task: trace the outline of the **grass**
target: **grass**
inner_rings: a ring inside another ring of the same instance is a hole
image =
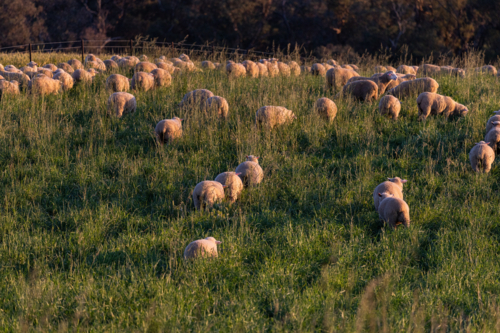
[[[117,119],[106,116],[105,74],[90,87],[78,87],[60,96],[4,98],[0,104],[0,273],[0,331],[147,332],[217,331],[370,332],[487,332],[500,330],[500,222],[499,167],[495,163],[489,175],[472,173],[467,154],[474,144],[483,139],[486,121],[499,106],[500,90],[496,77],[468,75],[466,79],[439,76],[440,92],[470,107],[465,118],[430,117],[425,123],[418,122],[415,97],[402,100],[402,113],[397,123],[379,116],[376,103],[370,105],[348,100],[336,101],[339,111],[333,124],[325,124],[312,112],[314,100],[335,95],[325,89],[324,78],[310,76],[228,80],[222,72],[202,72],[174,78],[172,87],[137,94],[137,113]],[[210,212],[195,212],[190,193],[198,181],[214,179],[221,172],[234,170],[247,154],[259,155],[265,174],[263,184],[245,191],[237,204],[220,206]],[[373,207],[372,189],[387,178],[397,176],[408,179],[404,192],[412,218],[411,228],[393,230],[381,224]],[[207,121],[199,114],[182,115],[176,105],[187,91],[203,87],[227,99],[231,108],[228,122]],[[264,105],[282,105],[294,111],[298,118],[295,122],[271,132],[257,130],[254,125],[255,110]],[[181,254],[189,241],[210,236],[222,240],[218,260],[184,261]],[[175,116],[185,117],[183,137],[171,145],[160,147],[154,143],[153,128],[159,120]],[[21,65],[27,62],[23,55],[0,55],[0,63]],[[66,55],[48,54],[35,59],[40,65],[72,58]],[[371,74],[368,60],[361,73]]]

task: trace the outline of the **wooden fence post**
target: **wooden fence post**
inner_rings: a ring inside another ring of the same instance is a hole
[[[84,62],[84,42],[82,38],[81,41],[81,51],[82,61],[82,65]]]
[[[32,45],[30,42],[29,47],[29,59],[31,63],[32,61]]]
[[[133,42],[131,38],[130,41],[130,52],[131,56],[135,55],[133,53]]]

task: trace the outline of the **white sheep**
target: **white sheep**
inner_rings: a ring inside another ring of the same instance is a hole
[[[246,75],[246,71],[245,67],[241,64],[236,63],[232,61],[228,61],[228,62],[226,66],[226,72],[229,77],[233,78],[237,78],[242,77]]]
[[[403,186],[407,181],[406,179],[402,179],[398,177],[393,178],[387,178],[388,180],[378,185],[375,189],[373,193],[373,197],[374,201],[375,209],[378,210],[380,198],[377,193],[382,193],[386,192],[392,194],[397,198],[403,199]]]
[[[206,237],[208,238],[197,240],[192,242],[186,247],[183,255],[185,260],[198,258],[199,257],[211,257],[215,258],[218,257],[217,244],[223,243],[221,241],[217,241],[214,237]]]
[[[81,83],[88,84],[92,83],[93,79],[93,76],[87,71],[83,69],[76,69],[72,74],[72,78],[73,78],[75,83]]]
[[[118,70],[119,68],[118,64],[113,60],[112,59],[108,59],[104,61],[104,63],[106,67],[106,71],[109,71],[107,72]]]
[[[149,73],[158,68],[155,64],[148,62],[139,62],[135,67],[135,71],[138,72],[142,72]]]
[[[484,141],[480,141],[472,148],[469,154],[469,157],[472,169],[476,172],[483,172],[487,173],[491,170],[491,166],[495,159],[495,154],[493,149],[488,145],[489,141],[488,143]]]
[[[75,71],[79,69],[84,69],[84,67],[82,63],[78,60],[76,59],[72,59],[67,62]]]
[[[296,76],[300,76],[301,72],[301,69],[297,62],[293,61],[289,61],[288,64],[289,67],[292,75]]]
[[[314,108],[321,118],[329,122],[330,123],[333,121],[336,116],[337,112],[337,107],[335,103],[330,99],[324,97],[319,99],[315,102]]]
[[[496,111],[494,111],[495,115],[489,118],[486,125],[486,133],[488,133],[491,129],[493,127],[492,122],[495,121],[500,121],[500,110]]]
[[[435,115],[442,114],[447,117],[452,115],[461,116],[465,116],[468,112],[468,108],[461,104],[456,102],[450,97],[428,92],[424,92],[419,95],[417,99],[418,111],[420,121],[425,120],[430,114]]]
[[[155,128],[155,135],[161,145],[165,143],[169,143],[178,138],[182,136],[182,119],[177,117],[173,117],[172,119],[165,119],[159,122],[158,123]]]
[[[130,83],[128,78],[122,75],[118,74],[111,74],[106,80],[106,90],[113,93],[116,92],[125,92],[129,90],[130,88]]]
[[[44,75],[40,75],[32,79],[28,84],[28,93],[32,94],[49,95],[54,94],[58,94],[62,89],[62,82],[58,80],[55,80]]]
[[[386,95],[381,98],[379,104],[379,111],[381,115],[385,115],[394,120],[397,120],[399,114],[401,109],[401,104],[399,100],[395,97],[390,95]]]
[[[246,75],[250,77],[255,78],[259,77],[260,72],[259,69],[258,65],[254,62],[249,60],[245,60],[242,64],[245,68],[246,72]]]
[[[16,81],[9,81],[2,79],[0,79],[0,100],[3,95],[18,95],[20,94],[19,83]]]
[[[378,210],[379,216],[393,228],[397,228],[398,224],[402,224],[406,227],[410,227],[410,210],[408,204],[402,199],[394,197],[394,194],[385,192],[383,193],[378,193],[380,200],[380,204]]]
[[[240,177],[240,173],[234,172],[223,172],[216,177],[214,181],[220,182],[221,184],[226,186],[225,189],[227,193],[227,198],[230,203],[234,203],[239,197],[244,187],[243,183]]]
[[[133,77],[131,81],[131,87],[133,90],[137,90],[146,91],[153,89],[155,87],[155,83],[153,74],[149,73],[141,72],[136,72]]]
[[[56,71],[56,72],[53,77],[54,80],[59,80],[62,84],[62,90],[64,91],[68,91],[73,88],[74,84],[74,80],[72,76],[64,71],[60,70],[61,71]]]
[[[261,126],[263,125],[271,129],[276,128],[274,127],[280,126],[288,122],[292,122],[296,117],[294,113],[290,110],[286,109],[285,107],[275,106],[264,106],[256,111],[256,125]]]
[[[206,89],[196,89],[185,94],[182,100],[179,104],[180,109],[181,108],[204,110],[206,103],[209,98],[215,96],[212,92]]]
[[[289,77],[291,74],[291,70],[289,66],[285,63],[282,62],[278,62],[277,65],[278,65],[279,73],[283,76]]]
[[[252,155],[246,155],[246,161],[239,164],[235,171],[237,173],[238,173],[244,185],[246,186],[259,184],[263,179],[264,175],[263,171],[258,161],[259,157]]]
[[[311,73],[312,75],[316,75],[325,77],[327,72],[326,68],[322,64],[318,63],[316,63],[311,66]]]
[[[163,69],[159,68],[152,70],[151,73],[153,75],[155,86],[156,88],[161,87],[167,87],[171,85],[171,80],[172,82],[171,76],[169,72]]]
[[[213,62],[206,60],[208,61],[202,61],[201,63],[201,67],[204,69],[215,70],[216,68],[216,67]]]
[[[119,118],[128,113],[134,113],[136,110],[136,106],[137,106],[135,97],[132,94],[124,92],[114,92],[109,98],[107,102],[108,114],[113,114]]]
[[[255,64],[258,66],[259,72],[259,76],[261,77],[265,77],[269,76],[268,71],[268,67],[264,64],[259,62],[259,63]]]
[[[225,197],[224,186],[220,183],[216,181],[202,181],[196,185],[192,195],[195,208],[199,210],[204,207],[211,208],[215,203],[223,201]]]
[[[60,69],[62,69],[69,74],[72,74],[74,72],[74,68],[72,67],[67,63],[60,63],[56,66]]]
[[[491,124],[491,128],[486,135],[484,141],[488,143],[493,149],[496,154],[500,153],[500,145],[498,144],[500,141],[500,121],[492,121]]]
[[[218,96],[212,96],[206,100],[205,111],[210,114],[215,115],[222,119],[226,119],[228,115],[229,110],[229,106],[227,101],[225,98]]]

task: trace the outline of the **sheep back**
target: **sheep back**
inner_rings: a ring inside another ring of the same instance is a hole
[[[108,114],[113,114],[119,118],[128,113],[134,113],[136,110],[136,99],[132,94],[124,92],[114,92],[108,99],[107,104]]]
[[[220,182],[221,184],[226,186],[225,190],[227,195],[228,200],[232,203],[236,201],[240,195],[244,187],[242,180],[236,172],[223,172],[216,177],[214,181]]]
[[[203,208],[204,206],[208,208],[212,207],[215,203],[220,202],[225,198],[224,189],[222,184],[216,181],[203,181],[197,184],[193,192],[193,200],[195,208],[199,210]]]

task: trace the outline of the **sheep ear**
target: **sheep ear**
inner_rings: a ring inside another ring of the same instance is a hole
[[[182,121],[185,119],[180,119]]]
[[[407,181],[408,180],[404,179],[400,181],[403,183],[406,183]]]
[[[381,197],[382,196],[381,193],[378,193],[378,196]]]
[[[387,180],[392,181],[394,179],[390,178],[387,178]]]
[[[241,175],[243,173],[239,172],[234,174],[238,175],[237,176]]]
[[[246,158],[250,157],[248,156],[250,155],[246,155]]]
[[[216,241],[216,244],[221,244],[223,242],[221,241]]]
[[[490,144],[490,142],[485,143],[488,144]]]

